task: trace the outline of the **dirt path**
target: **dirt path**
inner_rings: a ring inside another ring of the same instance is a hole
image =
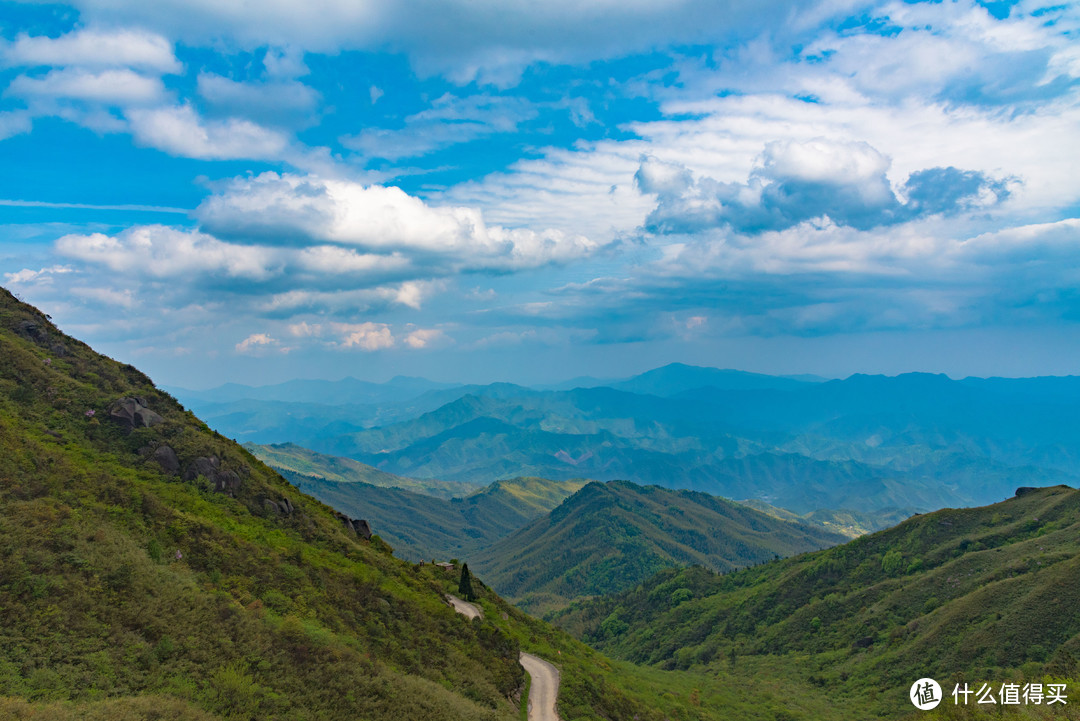
[[[536,656],[520,651],[519,661],[532,680],[528,702],[528,721],[561,721],[556,710],[556,702],[559,684],[559,671],[551,664]],[[483,615],[480,608],[451,594],[445,595],[456,611],[471,620]]]
[[[447,598],[453,606],[456,611],[470,619],[478,618],[483,616],[482,611],[474,604],[470,603],[448,593]]]
[[[560,721],[556,709],[559,681],[559,671],[551,664],[536,656],[521,651],[519,658],[521,664],[532,679],[529,696],[528,721]]]

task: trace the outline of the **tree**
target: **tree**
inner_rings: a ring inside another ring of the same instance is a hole
[[[468,567],[467,564],[463,564],[459,584],[458,591],[464,600],[469,601],[474,600],[475,596],[472,588],[471,577]]]

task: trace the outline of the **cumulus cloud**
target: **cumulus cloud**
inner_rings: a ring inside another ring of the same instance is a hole
[[[245,354],[271,346],[278,345],[279,341],[264,333],[256,333],[249,336],[240,342],[236,344],[235,349],[237,353]]]
[[[284,245],[328,243],[350,246],[369,253],[407,253],[416,262],[441,265],[448,273],[463,270],[507,271],[570,262],[595,254],[602,246],[586,237],[550,230],[511,229],[486,224],[478,209],[456,206],[431,206],[397,188],[271,172],[234,181],[227,189],[201,203],[195,214],[205,229],[215,235],[240,242],[256,241]]]
[[[737,232],[751,233],[788,228],[814,218],[827,218],[836,223],[864,230],[935,214],[951,214],[980,207],[991,207],[1009,196],[1007,182],[990,178],[980,172],[946,168],[932,168],[912,173],[902,187],[908,201],[902,202],[894,192],[888,178],[889,160],[866,142],[848,142],[819,138],[808,141],[773,141],[766,145],[746,183],[723,183],[708,177],[695,178],[683,165],[645,158],[634,177],[640,192],[657,196],[657,206],[645,220],[645,229],[655,234],[692,233],[717,227],[728,227]]]
[[[336,323],[332,325],[333,330],[341,336],[337,346],[342,349],[356,349],[366,351],[374,351],[393,347],[397,342],[392,334],[389,326],[383,323],[365,322],[357,324]]]
[[[440,329],[420,329],[411,330],[403,339],[404,344],[410,348],[417,349],[429,348],[451,342],[448,336]]]
[[[25,98],[48,98],[69,99],[114,105],[148,104],[160,101],[165,95],[164,85],[158,77],[148,77],[128,69],[114,69],[98,71],[91,71],[75,68],[66,68],[51,71],[40,77],[22,75],[15,78],[8,87],[7,94]]]
[[[244,47],[291,46],[309,51],[332,52],[344,49],[384,49],[408,53],[420,74],[444,73],[456,81],[514,82],[521,70],[532,62],[582,62],[649,50],[666,43],[688,44],[713,42],[756,33],[767,27],[801,28],[824,13],[820,7],[805,9],[777,0],[734,0],[720,4],[704,0],[687,0],[683,2],[584,3],[562,0],[542,4],[518,3],[498,5],[457,0],[432,4],[424,0],[357,2],[349,0],[321,0],[305,3],[276,2],[260,5],[257,12],[240,0],[193,4],[182,0],[162,0],[150,6],[130,0],[74,0],[83,18],[90,22],[132,24],[161,30],[194,43],[226,38]],[[829,8],[824,14],[843,12],[852,2]]]
[[[213,160],[240,159],[277,159],[283,155],[289,144],[288,138],[280,132],[266,128],[245,119],[234,118],[218,121],[204,121],[190,105],[146,109],[133,109],[126,112],[132,132],[137,143],[159,149],[177,156]]]
[[[12,284],[22,284],[41,281],[51,281],[52,277],[56,275],[71,273],[75,271],[72,267],[64,265],[54,265],[36,270],[27,268],[16,272],[4,273],[5,281]]]
[[[69,234],[57,239],[56,250],[62,256],[105,267],[117,273],[131,273],[148,278],[174,278],[184,276],[195,279],[204,273],[239,279],[265,280],[281,272],[282,262],[273,250],[254,246],[242,246],[226,243],[203,233],[180,230],[158,224],[128,229],[115,236],[97,233],[87,235]]]
[[[134,68],[166,74],[174,74],[182,71],[182,66],[174,56],[172,43],[161,35],[135,29],[104,30],[100,29],[82,29],[54,38],[21,34],[13,41],[0,48],[0,57],[5,66],[77,66],[85,68]]]

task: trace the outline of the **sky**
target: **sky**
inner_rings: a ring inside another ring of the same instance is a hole
[[[195,388],[307,378],[422,376],[445,381],[551,382],[578,376],[621,377],[674,361],[779,374],[942,372],[955,376],[1080,374],[1080,5],[1073,3],[995,1],[555,0],[264,0],[78,0],[66,3],[0,2],[0,284],[46,312],[67,332],[149,373],[159,384]]]

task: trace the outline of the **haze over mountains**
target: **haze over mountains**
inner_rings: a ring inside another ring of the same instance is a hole
[[[242,448],[211,430],[131,366],[102,357],[5,292],[0,300],[0,606],[6,610],[0,642],[0,718],[208,720],[247,718],[508,720],[524,712],[519,648],[552,660],[559,669],[558,713],[568,721],[608,719],[829,719],[900,718],[910,711],[905,693],[912,678],[929,671],[943,678],[1075,683],[1078,628],[1074,613],[1079,492],[1069,488],[1021,489],[1013,499],[988,507],[934,512],[834,548],[780,560],[776,556],[843,540],[796,519],[785,520],[705,494],[633,485],[513,479],[458,500],[347,480],[346,470],[388,485],[413,481],[333,459],[334,484],[460,506],[463,531],[485,528],[502,537],[479,562],[499,585],[517,586],[525,601],[550,610],[583,593],[617,591],[571,607],[558,617],[568,631],[640,666],[609,658],[501,600],[478,576],[473,581],[484,618],[464,621],[443,601],[458,576],[393,558],[381,538],[289,485]],[[319,471],[324,460],[293,446],[277,449],[281,459]],[[748,560],[754,567],[719,576],[699,566],[649,573],[662,564],[702,563],[727,570]],[[1053,718],[1035,707],[1018,710],[1023,719]],[[374,527],[398,522],[388,512]]]
[[[409,378],[397,378],[383,385],[356,381],[292,383],[255,389],[232,386],[190,394],[177,388],[178,396],[224,435],[262,443],[292,442],[319,452],[352,458],[394,475],[484,485],[499,479],[525,475],[557,479],[584,477],[698,490],[736,499],[755,499],[802,514],[822,508],[876,511],[892,508],[931,509],[993,502],[1022,485],[1076,484],[1080,474],[1079,419],[1072,409],[1080,394],[1080,378],[955,379],[916,372],[893,377],[857,375],[841,380],[799,379],[672,364],[635,377],[589,388],[540,390],[505,383],[452,387]],[[323,402],[298,402],[309,391]]]

